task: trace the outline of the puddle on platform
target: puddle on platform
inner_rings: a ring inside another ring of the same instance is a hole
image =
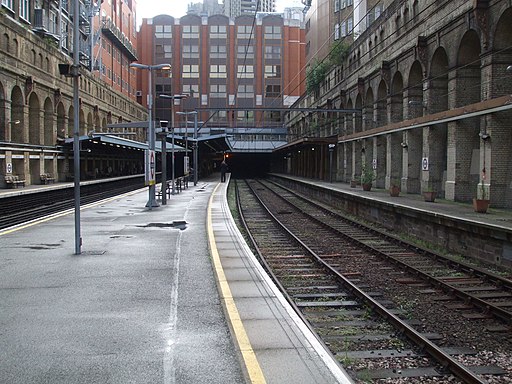
[[[145,225],[141,225],[137,227],[146,228],[176,228],[182,230],[186,229],[187,228],[187,224],[185,220],[177,220],[170,223],[150,223]]]

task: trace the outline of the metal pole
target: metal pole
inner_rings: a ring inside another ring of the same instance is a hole
[[[162,201],[162,205],[166,205],[167,203],[166,191],[167,177],[167,167],[166,160],[167,156],[166,139],[166,134],[162,132],[162,136],[161,143],[162,151],[161,155],[162,157],[161,161],[162,165],[162,179],[161,183]]]
[[[74,33],[73,52],[73,81],[74,135],[73,145],[74,167],[74,206],[75,228],[75,254],[77,255],[81,254],[81,247],[82,243],[80,225],[80,163],[79,128],[79,110],[80,106],[79,101],[79,78],[80,54],[79,45],[80,41],[79,22],[79,0],[74,0],[74,7],[73,18],[74,22],[73,29]]]
[[[198,185],[197,184],[198,178],[198,149],[197,134],[197,130],[198,122],[197,111],[194,115],[194,155],[193,153],[194,161],[194,186]]]
[[[175,155],[174,151],[175,147],[174,132],[174,98],[175,97],[171,98],[171,130],[172,146],[171,150],[172,164],[172,171],[171,173],[172,177],[171,193],[173,196],[176,192],[175,191]]]
[[[189,160],[188,149],[188,113],[185,114],[186,119],[186,123],[185,142],[185,155],[188,160]],[[189,166],[190,162],[188,162],[187,164],[186,175],[188,179],[189,171]]]
[[[329,155],[329,159],[330,163],[329,168],[329,180],[331,184],[333,180],[333,153],[336,145],[334,144],[330,144],[328,145]]]
[[[149,118],[148,135],[149,150],[154,156],[155,150],[155,130],[153,118],[153,92],[152,79],[153,69],[150,65],[148,68],[148,111]],[[146,205],[150,210],[154,207],[159,207],[155,199],[155,180],[150,177],[149,182],[149,194],[148,201]],[[156,168],[154,157],[152,166]],[[151,162],[150,165],[151,168]]]

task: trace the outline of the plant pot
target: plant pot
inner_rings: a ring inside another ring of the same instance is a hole
[[[392,185],[389,190],[390,196],[393,197],[398,197],[400,193],[400,187],[396,185]]]
[[[427,191],[423,192],[424,197],[424,201],[427,202],[435,202],[435,198],[437,197],[437,192],[433,191]]]
[[[350,182],[350,186],[351,188],[355,188],[357,185],[357,180],[351,180]]]
[[[370,191],[372,187],[372,184],[370,183],[363,183],[362,186],[363,190],[366,191]]]
[[[475,198],[474,197],[473,202],[474,211],[480,213],[486,213],[488,209],[490,202],[490,200],[477,199]]]

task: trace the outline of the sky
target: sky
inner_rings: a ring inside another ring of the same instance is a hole
[[[196,3],[201,1],[199,0],[137,0],[137,16],[138,20],[137,23],[139,26],[142,22],[142,18],[150,18],[162,14],[167,14],[176,17],[181,17],[186,14],[187,6],[190,2]],[[287,7],[295,7],[293,6],[303,7],[303,6],[300,0],[277,0],[276,3],[277,11],[280,12]],[[218,2],[222,4],[222,1]]]

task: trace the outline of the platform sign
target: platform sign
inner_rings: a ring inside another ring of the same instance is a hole
[[[377,169],[377,159],[373,158],[375,159],[372,159],[372,169],[375,170]]]
[[[8,162],[7,164],[6,162],[6,174],[11,174],[12,172],[12,163]]]
[[[184,174],[187,175],[190,173],[190,169],[189,156],[184,156]]]
[[[145,181],[146,185],[155,185],[155,151],[150,150],[146,150],[145,153]]]
[[[429,162],[428,157],[423,157],[422,160],[422,171],[428,171],[429,169]]]

